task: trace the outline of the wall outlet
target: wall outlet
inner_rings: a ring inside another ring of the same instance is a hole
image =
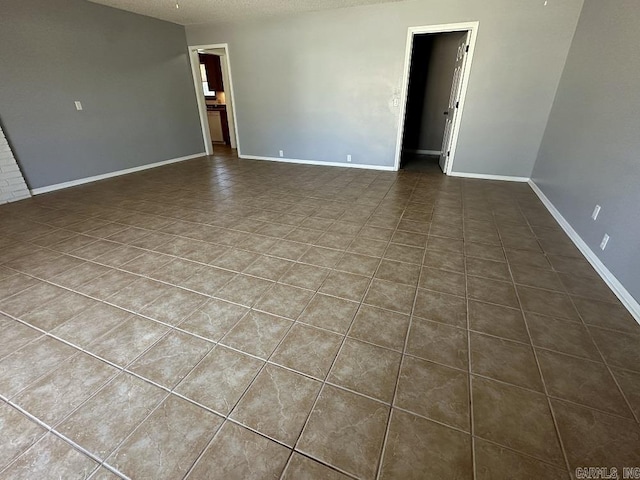
[[[284,157],[284,153],[283,150],[279,150],[279,155],[280,157]]]
[[[393,105],[394,107],[398,107],[399,105],[399,100],[398,98],[394,98],[393,101]]]
[[[76,101],[74,102],[76,110],[80,111],[84,109],[83,108],[82,105],[80,101]]]
[[[352,156],[353,155],[349,154],[348,153],[346,161],[349,162],[353,161],[352,160]]]
[[[601,250],[605,250],[606,247],[610,238],[608,234],[605,234],[602,241],[600,245]]]
[[[600,205],[596,205],[591,216],[591,218],[595,221],[597,218],[601,210],[601,206]]]

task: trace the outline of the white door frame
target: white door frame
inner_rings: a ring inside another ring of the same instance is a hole
[[[394,170],[399,170],[404,132],[406,109],[408,97],[408,87],[414,36],[420,34],[457,32],[469,31],[469,49],[464,67],[458,113],[452,126],[452,141],[451,152],[446,164],[444,173],[448,175],[451,173],[455,156],[459,131],[468,84],[479,25],[478,21],[471,22],[409,27],[407,37],[404,69],[400,101],[400,110],[399,115]]]
[[[236,144],[238,155],[240,155],[240,141],[238,133],[238,120],[236,112],[236,100],[234,94],[233,83],[230,62],[229,52],[227,43],[221,44],[194,45],[188,46],[189,56],[194,84],[196,92],[198,108],[199,113],[204,144],[207,155],[213,155],[213,146],[209,129],[205,97],[200,74],[200,62],[198,56],[198,50],[220,49],[224,49],[225,53],[224,57],[229,81],[229,85],[225,86],[225,95],[230,94],[231,98],[231,110],[233,117],[233,121]]]

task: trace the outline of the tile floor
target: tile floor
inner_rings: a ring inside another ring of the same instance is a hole
[[[567,479],[577,466],[640,466],[640,329],[586,262],[526,184],[448,178],[438,173],[405,172],[393,173],[239,160],[224,153],[0,206],[0,478],[297,479],[396,478]]]

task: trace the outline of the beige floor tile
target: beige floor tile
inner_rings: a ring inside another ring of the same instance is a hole
[[[16,404],[49,425],[54,426],[79,406],[100,388],[117,374],[119,370],[84,353],[80,353],[61,363],[58,368],[50,372],[33,383],[14,398]]]
[[[64,361],[79,351],[57,340],[48,337],[42,336],[6,357],[0,363],[0,394],[9,398],[22,390],[41,376],[54,369]]]
[[[260,360],[221,346],[218,346],[204,358],[175,389],[176,392],[224,415],[229,413],[258,373],[263,364]],[[213,384],[217,388],[210,388]]]
[[[236,276],[234,273],[223,269],[212,267],[201,267],[191,276],[186,279],[181,281],[181,286],[202,294],[209,295],[214,295]]]
[[[410,479],[445,478],[468,479],[473,478],[473,473],[471,447],[471,439],[469,435],[405,412],[393,410],[390,427],[381,468],[380,479]]]
[[[624,400],[611,375],[604,364],[577,358],[553,352],[539,351],[538,357],[549,395],[622,416],[632,418],[632,413]]]
[[[391,404],[399,369],[401,354],[399,353],[353,339],[348,338],[345,342],[328,377],[329,382]]]
[[[480,243],[470,242],[465,242],[464,247],[464,252],[466,256],[496,261],[504,262],[506,261],[504,251],[502,247]]]
[[[523,310],[544,315],[552,316],[577,321],[579,317],[568,295],[524,286],[518,286],[517,289],[522,305]]]
[[[443,324],[413,317],[410,329],[407,346],[407,353],[428,360],[450,366],[466,370],[468,367],[468,348],[467,331],[462,329]]]
[[[558,276],[558,274],[550,270],[535,268],[528,266],[512,265],[511,270],[515,284],[519,284],[544,289],[556,291],[564,293],[565,291],[564,287]]]
[[[267,365],[265,369],[261,372],[232,412],[231,418],[269,437],[293,447],[304,425],[306,419],[310,412],[321,386],[320,382],[273,365]]]
[[[33,326],[42,330],[49,331],[84,311],[98,304],[98,302],[87,297],[73,292],[66,292],[51,301],[35,308],[21,317],[21,319]]]
[[[190,473],[186,478],[190,480],[206,480],[238,478],[249,480],[278,479],[285,466],[290,453],[288,449],[259,435],[231,422],[226,422]]]
[[[415,295],[415,287],[412,286],[389,282],[382,280],[374,279],[371,284],[369,289],[363,301],[363,303],[373,306],[395,311],[404,314],[408,314],[411,312]]]
[[[392,243],[389,245],[384,253],[384,258],[388,260],[410,263],[419,265],[422,263],[425,251],[425,247],[417,247]]]
[[[46,430],[13,407],[3,402],[0,405],[0,427],[2,430],[2,436],[0,440],[0,472],[8,465],[21,454],[28,449],[39,439],[46,433]]]
[[[580,315],[586,324],[600,327],[608,329],[617,330],[630,333],[640,333],[640,327],[633,317],[622,305],[574,297],[573,301]]]
[[[502,281],[511,281],[511,275],[506,263],[471,257],[466,257],[466,273],[471,276],[488,278],[490,279]]]
[[[424,267],[422,270],[420,278],[419,285],[422,288],[443,293],[461,296],[465,296],[466,292],[465,275],[452,272]]]
[[[563,320],[530,313],[526,313],[526,319],[534,346],[552,350],[597,361],[603,360],[590,336],[586,327],[580,323]]]
[[[293,240],[296,240],[290,235],[291,240],[280,240],[271,247],[267,253],[270,255],[284,259],[294,261],[298,260],[309,250],[310,246],[306,243],[302,243]]]
[[[365,276],[357,275],[344,272],[332,271],[327,277],[318,291],[325,294],[334,296],[357,302],[361,301],[370,283],[370,278]]]
[[[172,287],[146,278],[140,278],[106,299],[107,302],[133,312],[139,313],[148,305],[161,296],[167,293]]]
[[[461,254],[431,250],[427,250],[423,259],[423,265],[432,268],[443,270],[447,270],[459,273],[465,273],[465,257]]]
[[[389,408],[382,404],[358,395],[330,386],[325,386],[303,432],[297,447],[302,452],[345,471],[360,478],[374,479],[389,413]]]
[[[583,407],[552,399],[552,404],[559,430],[571,469],[592,465],[618,468],[618,472],[622,472],[624,466],[636,466],[640,447],[640,428],[636,422]]]
[[[341,271],[369,277],[373,276],[380,262],[380,258],[347,252],[342,257],[335,267],[335,269]]]
[[[417,284],[420,276],[420,268],[418,265],[400,262],[397,262],[383,259],[374,277],[387,281],[414,286]]]
[[[282,283],[315,291],[319,288],[330,271],[329,269],[299,263],[295,263],[291,267],[281,278],[280,281]]]
[[[618,304],[618,299],[602,279],[563,273],[560,273],[559,276],[564,286],[569,293],[576,296],[584,297],[591,300],[597,300],[614,303]]]
[[[343,299],[321,294],[317,294],[309,303],[304,311],[300,316],[298,320],[304,323],[333,331],[342,334],[346,333],[356,313],[358,307],[358,303]]]
[[[42,333],[9,317],[0,314],[0,359],[12,353],[21,347],[41,336]]]
[[[414,315],[423,318],[439,322],[466,328],[467,324],[467,303],[465,298],[438,292],[434,292],[429,290],[418,289],[415,302]]]
[[[476,469],[476,479],[481,480],[510,480],[515,478],[534,480],[538,479],[559,480],[567,480],[569,476],[565,469],[550,465],[543,462],[481,439],[476,438],[474,442]]]
[[[102,459],[106,459],[111,452],[125,439],[166,396],[167,392],[129,374],[123,373],[110,382],[93,397],[62,422],[58,427],[58,431],[79,445],[88,450]]]
[[[68,292],[58,287],[42,282],[35,283],[35,285],[0,302],[0,311],[18,318],[21,318],[38,307],[38,303],[33,302],[34,297],[40,300],[39,304],[45,304]]]
[[[308,290],[281,284],[276,284],[267,291],[256,303],[254,308],[276,315],[288,318],[294,320],[298,318],[313,296],[313,292]]]
[[[150,347],[167,333],[171,329],[163,325],[136,315],[130,317],[110,331],[88,346],[87,350],[100,357],[123,367],[128,364]]]
[[[268,256],[262,255],[255,261],[253,263],[243,270],[243,273],[273,281],[277,281],[290,269],[293,264],[293,262],[286,260]]]
[[[365,305],[362,305],[359,309],[348,335],[354,338],[377,345],[388,348],[401,351],[404,346],[407,331],[409,323],[409,316]]]
[[[266,359],[271,355],[276,347],[291,327],[292,323],[291,321],[265,313],[252,310],[237,323],[222,339],[221,343],[228,346],[259,357]]]
[[[348,252],[376,257],[382,257],[387,246],[387,241],[368,238],[359,235],[351,244],[347,249]]]
[[[194,313],[180,324],[180,328],[215,342],[221,339],[244,316],[249,312],[249,308],[238,305],[213,298],[206,303],[199,306]]]
[[[117,292],[134,283],[139,277],[130,273],[112,269],[102,275],[89,281],[75,288],[79,292],[101,300],[107,299]]]
[[[603,355],[606,362],[610,365],[640,372],[640,349],[637,348],[640,343],[640,335],[626,334],[593,327],[588,328],[595,342]]]
[[[190,315],[201,305],[207,301],[208,297],[176,287],[172,287],[167,292],[142,309],[140,313],[145,316],[153,319],[173,326],[178,324]]]
[[[542,394],[507,385],[490,380],[472,377],[473,416],[475,435],[558,466],[564,465],[564,460],[551,415],[546,397]]]
[[[464,478],[470,476],[469,399],[474,399],[475,478],[567,478],[566,466],[550,416],[549,401],[540,389],[539,360],[571,466],[629,462],[635,447],[640,409],[640,327],[610,291],[526,184],[444,177],[435,164],[432,172],[379,172],[242,160],[218,145],[214,156],[49,194],[44,202],[35,199],[0,206],[0,393],[43,420],[69,429],[69,438],[101,459],[119,446],[118,464],[133,477],[182,477],[205,448],[207,452],[191,473],[194,478],[279,478],[286,466],[285,478]],[[114,479],[111,463],[100,467],[63,442],[57,448],[33,449],[0,475],[21,478],[52,476]],[[292,453],[278,441],[294,446],[321,380],[343,385],[327,385],[303,436],[315,450]],[[407,346],[382,466],[380,456],[390,412],[378,398],[390,402],[405,342]],[[21,436],[22,423],[11,421],[9,440],[21,453],[39,437]],[[219,424],[201,419],[230,413],[238,401],[237,417],[206,447]],[[71,346],[75,345],[137,372],[122,373]],[[174,385],[180,393],[166,402],[166,416],[156,409]],[[467,393],[469,369],[474,372],[473,395]],[[13,460],[16,449],[0,448]],[[49,332],[48,338],[30,324]]]
[[[640,418],[640,373],[633,372],[621,369],[613,368],[612,372],[629,404],[634,412],[637,419]]]
[[[131,478],[175,479],[183,477],[198,457],[223,422],[222,418],[174,395],[170,395],[107,460],[107,463]],[[155,457],[151,462],[148,456],[151,450]]]
[[[297,480],[301,479],[312,480],[347,480],[351,478],[325,465],[298,453],[294,452],[282,478],[284,480]]]
[[[543,391],[542,383],[532,347],[527,345],[507,340],[471,332],[471,372],[501,381],[538,391]]]
[[[476,300],[505,306],[515,308],[519,308],[519,304],[513,284],[509,282],[504,282],[478,277],[469,276],[467,279],[468,293],[469,297]]]
[[[216,259],[210,262],[210,265],[221,268],[237,272],[241,272],[248,267],[260,257],[257,251],[249,251],[237,249],[231,249]],[[270,247],[275,242],[269,239],[268,243]]]
[[[519,309],[515,309],[496,305],[473,301],[469,301],[469,324],[471,329],[477,331],[491,335],[497,336],[516,341],[528,343],[529,337],[522,313]]]
[[[305,374],[321,379],[325,379],[334,360],[344,337],[340,335],[302,324],[295,324],[271,357],[271,361]]]
[[[315,246],[311,246],[299,259],[300,262],[321,267],[332,268],[335,266],[342,256],[342,251]]]
[[[247,306],[252,306],[273,284],[273,282],[245,275],[238,275],[230,280],[226,285],[216,292],[216,297],[232,302]]]
[[[72,446],[50,432],[34,445],[3,472],[4,477],[18,480],[22,479],[26,480],[34,478],[60,478],[81,480],[88,477],[90,473],[98,467],[98,463],[72,447]]]
[[[469,378],[468,373],[405,355],[400,374],[397,393],[394,406],[401,408],[466,431],[470,431],[469,396]]]
[[[167,335],[130,365],[128,370],[167,388],[171,389],[177,385],[213,347],[214,344],[180,331],[174,331]]]
[[[109,305],[99,303],[69,320],[58,327],[52,330],[52,334],[82,348],[86,348],[102,336],[131,317],[131,313]]]

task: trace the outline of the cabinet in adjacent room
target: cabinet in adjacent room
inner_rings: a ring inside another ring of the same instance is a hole
[[[204,64],[209,90],[217,92],[220,91],[224,91],[224,88],[220,57],[212,54],[199,54],[200,63]]]

